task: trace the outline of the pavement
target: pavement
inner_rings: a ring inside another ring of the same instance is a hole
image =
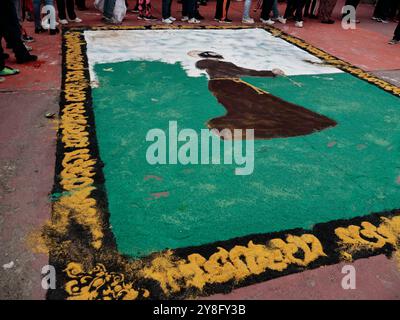
[[[27,21],[23,26],[36,40],[31,44],[40,61],[18,66],[12,56],[6,64],[20,69],[20,75],[10,77],[0,84],[0,231],[0,299],[45,299],[46,292],[41,286],[41,268],[48,263],[48,255],[35,251],[31,240],[50,217],[50,205],[49,194],[53,186],[57,121],[45,117],[46,112],[58,112],[58,100],[61,81],[61,35],[33,34],[33,23]],[[206,299],[400,299],[400,276],[399,267],[394,260],[381,255],[365,259],[360,259],[353,263],[357,272],[357,290],[345,290],[340,286],[343,277],[342,268],[344,263],[299,273],[238,289],[227,295],[215,295]],[[333,25],[324,25],[315,20],[306,20],[304,29],[295,28],[292,22],[286,25],[275,24],[278,28],[336,56],[376,75],[396,85],[400,86],[400,46],[391,46],[387,44],[393,34],[396,23],[382,24],[370,20],[374,7],[364,4],[359,6],[358,17],[361,21],[355,30],[343,30],[339,20]],[[101,14],[90,5],[89,11],[77,12],[84,22],[79,25],[101,26]],[[232,1],[229,17],[234,20],[234,24],[240,24],[243,2]],[[206,7],[199,7],[206,19],[203,24],[214,25],[213,16],[215,9],[215,2],[211,0]],[[145,25],[150,23],[137,20],[135,15],[129,13],[123,25]],[[155,0],[153,4],[155,16],[161,17],[161,1]],[[344,1],[339,0],[333,17],[338,20],[340,16],[340,9]],[[180,4],[173,3],[172,12],[179,18]],[[259,11],[252,15],[258,19]],[[284,11],[284,6],[280,6],[280,12]]]

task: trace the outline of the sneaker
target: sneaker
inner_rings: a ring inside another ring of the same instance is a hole
[[[148,16],[144,16],[144,20],[147,21],[155,21],[158,19],[154,16],[150,15]]]
[[[172,24],[174,22],[168,18],[166,19],[162,19],[162,23],[168,24]]]
[[[400,40],[393,39],[389,41],[388,44],[393,45],[399,44],[400,42]]]
[[[4,70],[0,70],[0,76],[7,76],[14,75],[19,73],[19,70],[18,69],[14,69],[6,66],[2,69]]]
[[[114,25],[118,25],[122,24],[113,17],[109,18],[104,16],[102,18],[102,22],[106,23],[104,24]]]
[[[28,35],[25,34],[21,36],[21,39],[22,41],[27,43],[34,42],[34,38]]]
[[[269,25],[273,25],[275,22],[274,21],[270,19],[266,20],[262,18],[259,20],[264,24]]]
[[[372,16],[371,19],[376,21],[380,20],[378,17]]]
[[[27,51],[29,52],[33,50],[33,48],[24,43],[24,45]]]
[[[167,19],[169,19],[174,22],[175,20],[176,22],[176,18],[175,18],[171,16]]]
[[[242,19],[242,23],[245,24],[254,24],[255,22],[253,18],[248,18],[246,19]]]
[[[181,19],[182,22],[188,21],[189,19],[189,17],[187,16],[183,16]]]
[[[227,18],[226,18],[222,20],[217,21],[220,23],[223,23],[228,24],[232,23],[232,20]]]
[[[390,23],[389,22],[388,20],[380,19],[379,23],[380,22],[386,24]]]
[[[18,64],[21,64],[29,62],[36,61],[38,57],[36,55],[32,55],[28,54],[24,56],[16,59]]]
[[[128,10],[128,12],[135,14],[138,14],[139,12],[140,11],[136,8]]]
[[[202,21],[195,19],[197,18],[192,18],[188,20],[188,23],[193,24],[197,24],[201,22]]]
[[[281,16],[277,16],[279,17],[276,19],[279,23],[284,24],[286,24],[287,20]]]
[[[59,22],[61,25],[67,25],[68,24],[68,20],[64,19],[60,19]]]
[[[303,28],[304,24],[303,21],[296,21],[295,23],[295,27],[302,28]]]
[[[204,20],[205,19],[201,14],[197,12],[195,15],[195,18],[198,20]]]
[[[72,22],[79,23],[83,22],[81,21],[83,20],[78,17],[74,18],[76,19],[70,20]]]

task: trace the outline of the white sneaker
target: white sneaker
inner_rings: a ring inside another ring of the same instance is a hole
[[[299,28],[303,28],[303,24],[304,26],[303,21],[296,21],[295,24],[295,26]]]
[[[272,25],[275,23],[274,21],[270,19],[266,20],[261,18],[260,20],[263,24]]]
[[[187,16],[183,16],[181,19],[182,22],[188,21],[189,19],[189,17]]]
[[[172,17],[167,18],[174,22],[175,20],[176,22],[176,18],[175,18],[171,16]]]
[[[197,18],[192,18],[188,20],[188,23],[193,24],[197,24],[201,22],[202,21],[195,19]]]
[[[172,24],[174,22],[169,18],[165,19],[162,19],[162,23],[168,24]]]
[[[249,18],[247,19],[242,19],[242,23],[245,24],[254,24],[255,22],[253,18]]]
[[[70,20],[72,22],[79,23],[83,22],[81,21],[83,20],[78,17],[74,18],[76,19]]]
[[[287,20],[281,16],[280,15],[277,19],[277,21],[281,23],[282,24],[286,24]]]
[[[65,19],[60,19],[59,22],[61,25],[67,25],[68,23],[69,22]]]

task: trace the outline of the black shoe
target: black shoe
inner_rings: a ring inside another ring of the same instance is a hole
[[[22,57],[20,57],[16,59],[18,64],[21,64],[29,62],[36,61],[38,57],[36,55],[32,55],[28,54]]]
[[[232,23],[232,20],[227,18],[226,18],[222,20],[219,20],[219,23],[224,23],[228,24]]]
[[[28,35],[24,34],[21,36],[21,39],[22,41],[27,43],[34,42],[34,38]]]
[[[329,19],[327,20],[321,20],[321,23],[326,24],[333,24],[336,22],[333,20]]]
[[[199,13],[198,12],[195,16],[195,19],[200,20],[204,20],[205,18]]]
[[[38,29],[36,26],[35,30],[35,34],[38,34],[46,32],[47,30],[40,26]]]
[[[49,29],[49,34],[51,35],[55,35],[59,33],[60,32],[58,28],[54,28],[56,29]]]

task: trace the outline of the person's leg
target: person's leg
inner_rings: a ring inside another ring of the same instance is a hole
[[[58,18],[61,20],[66,20],[66,4],[65,0],[56,0],[58,13]]]
[[[66,2],[66,6],[68,14],[69,19],[71,20],[75,20],[77,17],[75,11],[75,1],[73,0],[65,0]]]
[[[278,6],[278,2],[279,1],[275,0],[273,2],[272,13],[273,11],[273,18],[275,18],[275,19],[279,17],[280,16]]]
[[[303,21],[303,10],[305,2],[305,0],[297,0],[296,3],[295,20],[297,22]]]
[[[152,11],[151,0],[145,0],[145,17],[148,18],[152,18]]]
[[[394,39],[398,41],[400,41],[400,21],[396,29],[395,30],[394,35]]]
[[[16,10],[17,17],[19,22],[22,23],[23,19],[22,18],[22,9],[21,0],[13,0]]]
[[[1,0],[1,6],[0,10],[1,14],[0,18],[1,22],[1,31],[5,38],[7,42],[11,47],[14,53],[18,63],[22,63],[35,60],[38,58],[36,56],[30,55],[26,48],[21,39],[21,32],[20,27],[15,8],[14,4],[9,0]]]
[[[0,38],[0,71],[4,69],[5,65],[5,58],[4,53],[1,42],[1,36]]]
[[[223,15],[223,4],[224,0],[216,0],[216,8],[215,19],[221,20]]]
[[[104,3],[103,12],[103,16],[108,19],[112,19],[113,17],[113,13],[115,5],[116,0],[105,0]]]
[[[249,20],[250,18],[250,12],[252,1],[253,0],[245,0],[244,4],[243,11],[242,19],[245,20]]]
[[[319,8],[318,16],[322,22],[333,22],[333,20],[331,20],[331,16],[334,8],[336,4],[337,0],[321,0]]]
[[[171,16],[170,11],[171,0],[162,0],[162,17],[163,19],[167,19]]]
[[[269,20],[270,18],[270,14],[273,6],[274,0],[264,0],[262,6],[261,19],[265,20]]]
[[[311,0],[307,0],[305,1],[304,16],[307,17],[310,15],[311,15],[310,9],[311,5]]]
[[[188,6],[189,1],[187,0],[182,0],[182,17],[188,17],[188,11],[189,13]]]
[[[34,19],[35,29],[40,29],[41,27],[41,0],[33,0]]]
[[[223,2],[222,19],[223,20],[229,19],[228,18],[228,13],[230,4],[230,0],[224,0]]]
[[[360,2],[360,0],[347,0],[345,4],[346,5],[350,5],[355,7],[356,9],[357,7]]]
[[[286,10],[285,8],[284,18],[288,18],[292,16],[293,14],[293,7],[296,0],[288,0],[287,3]]]

